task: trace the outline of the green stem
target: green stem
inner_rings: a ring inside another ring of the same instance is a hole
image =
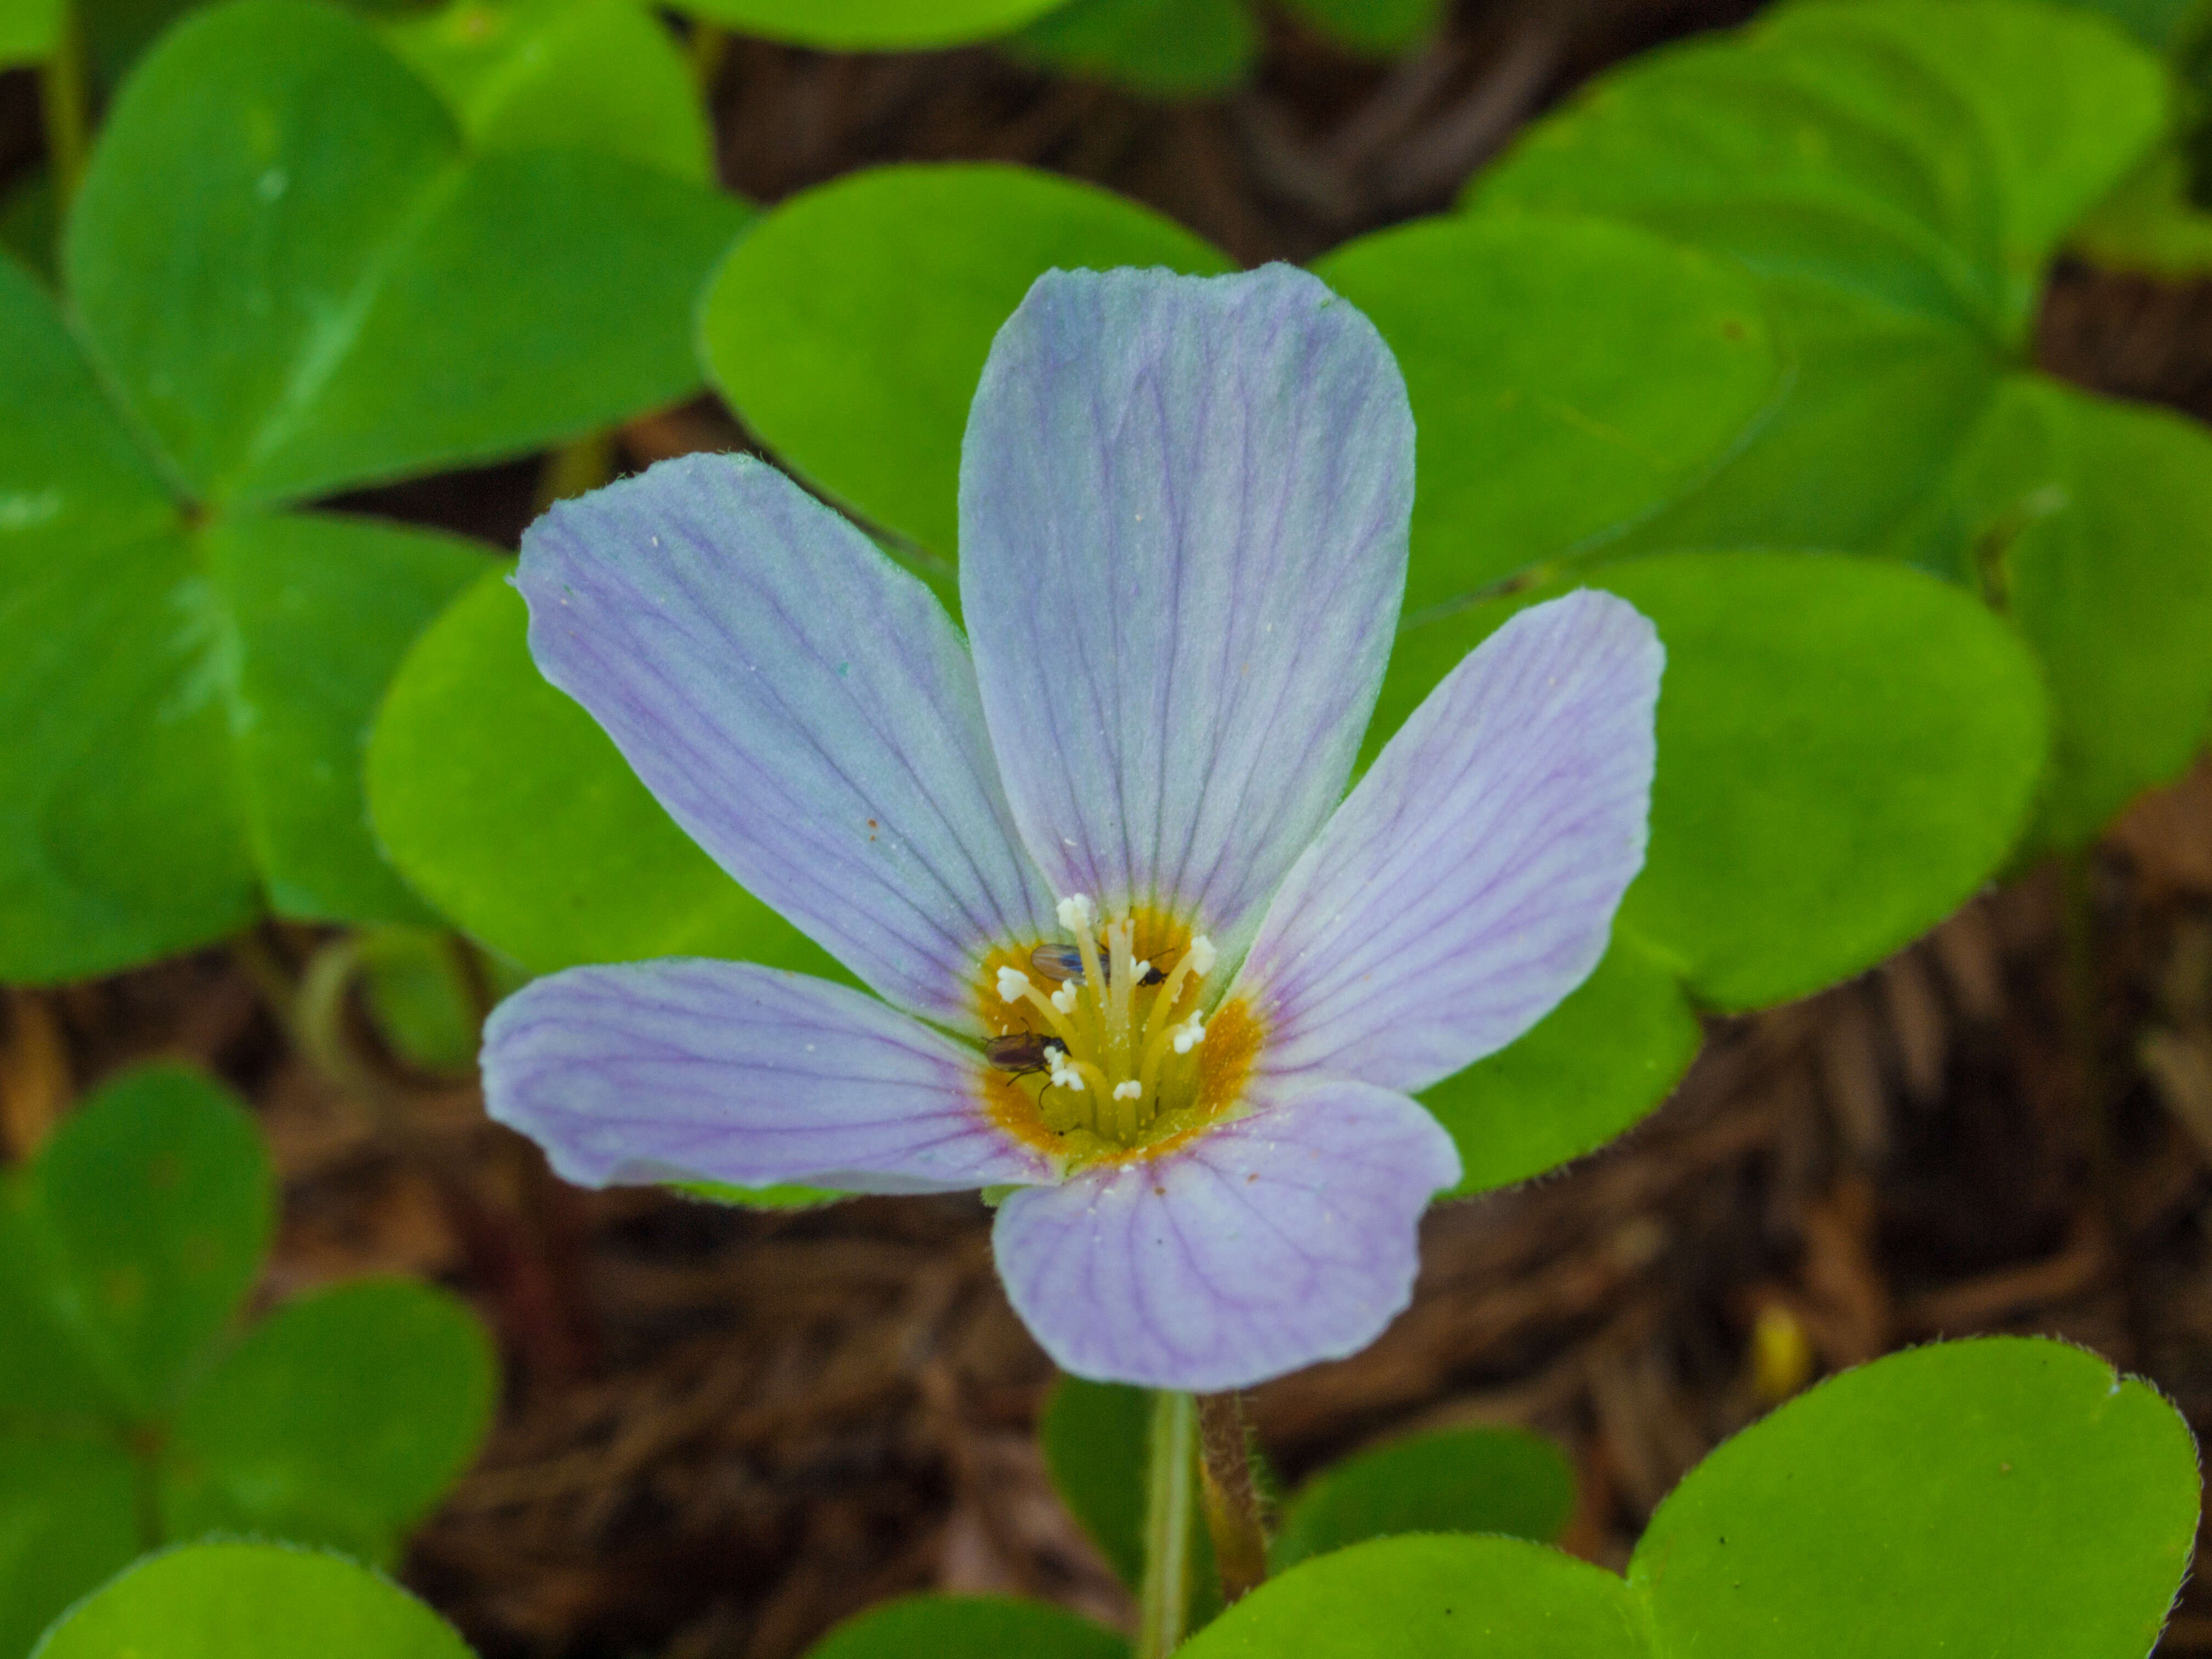
[[[301,972],[295,974],[270,942],[262,927],[235,936],[229,943],[232,958],[253,982],[263,1002],[292,1048],[344,1096],[387,1120],[394,1108],[387,1088],[355,1054],[344,1031],[345,1000],[361,965],[359,935],[345,933],[319,947]]]
[[[1148,1445],[1144,1577],[1139,1590],[1139,1624],[1133,1659],[1165,1659],[1182,1643],[1190,1599],[1192,1547],[1197,1494],[1197,1415],[1195,1401],[1188,1394],[1163,1390],[1155,1394]]]
[[[2100,1197],[2111,1193],[2112,1164],[2101,1051],[2101,1001],[2094,894],[2093,851],[2086,849],[2062,854],[2059,860],[2067,992],[2067,1035],[2081,1115],[2081,1127],[2086,1136]]]
[[[710,101],[726,56],[730,38],[727,32],[719,26],[694,18],[690,39],[690,56],[695,81],[702,100]]]
[[[53,50],[40,69],[40,93],[51,182],[57,216],[65,212],[85,169],[89,150],[89,129],[83,29],[76,6],[66,3],[61,9]]]
[[[130,1431],[125,1443],[132,1460],[134,1522],[141,1553],[155,1551],[167,1543],[161,1504],[161,1464],[165,1437],[159,1428],[149,1426]]]
[[[548,453],[539,476],[535,507],[540,514],[558,501],[579,495],[605,484],[613,478],[616,464],[616,434],[611,428],[586,435]]]
[[[311,1065],[344,1091],[366,1097],[374,1091],[353,1053],[344,1031],[347,997],[362,963],[360,935],[348,933],[318,948],[300,979],[294,1001],[294,1042]]]
[[[2087,847],[2059,856],[2068,1005],[2067,1035],[2080,1101],[2081,1130],[2086,1139],[2093,1181],[2112,1259],[2124,1325],[2135,1352],[2142,1352],[2145,1324],[2129,1264],[2129,1218],[2114,1137],[2112,1090],[2103,1056],[2103,978],[2094,896],[2094,848]]]
[[[293,969],[266,938],[262,924],[234,936],[228,947],[234,962],[253,985],[266,1012],[288,1042],[297,1043],[298,988]]]

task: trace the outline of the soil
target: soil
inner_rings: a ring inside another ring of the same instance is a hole
[[[1670,1102],[1620,1144],[1532,1185],[1431,1212],[1414,1304],[1370,1350],[1259,1389],[1251,1409],[1267,1455],[1291,1480],[1382,1436],[1464,1421],[1524,1423],[1560,1437],[1581,1475],[1571,1548],[1618,1566],[1654,1504],[1705,1451],[1809,1376],[1933,1337],[2000,1331],[2063,1335],[2156,1381],[2201,1427],[2212,1418],[2212,770],[2140,804],[2075,872],[2041,868],[1982,896],[1923,942],[1856,981],[1793,1007],[1712,1024],[1706,1050]],[[287,1202],[267,1299],[372,1269],[435,1277],[470,1296],[499,1334],[507,1364],[504,1407],[485,1455],[415,1540],[404,1572],[490,1659],[786,1659],[867,1602],[914,1588],[1008,1590],[1125,1621],[1128,1601],[1050,1494],[1030,1434],[1052,1370],[1009,1310],[991,1270],[986,1212],[972,1198],[869,1200],[778,1216],[724,1210],[645,1189],[586,1194],[554,1181],[532,1148],[485,1121],[471,1081],[412,1074],[352,1030],[356,1067],[343,1086],[287,1039],[267,994],[328,942],[313,930],[272,926],[234,948],[80,987],[8,994],[0,1061],[0,1136],[19,1155],[86,1088],[135,1059],[179,1054],[213,1067],[256,1103],[277,1152]],[[1228,100],[1170,107],[1035,74],[988,50],[861,60],[734,42],[715,94],[725,179],[763,202],[866,163],[901,158],[1012,158],[1099,180],[1168,211],[1247,260],[1304,258],[1363,229],[1438,209],[1521,122],[1614,58],[1752,9],[1680,0],[1467,3],[1436,47],[1395,67],[1362,65],[1277,22],[1258,85]],[[2064,270],[2043,319],[2045,362],[2083,383],[2212,416],[2212,294]],[[528,462],[353,497],[352,505],[464,528],[511,546],[529,514],[537,469]],[[726,416],[704,403],[628,428],[630,459],[743,441]],[[35,106],[21,76],[0,77],[0,172],[36,146]],[[2212,1599],[2190,1593],[2160,1652],[2212,1651]]]

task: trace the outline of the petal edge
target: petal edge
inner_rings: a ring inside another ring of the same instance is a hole
[[[1083,1376],[1205,1393],[1241,1388],[1366,1346],[1408,1303],[1418,1266],[1418,1221],[1432,1194],[1457,1182],[1460,1164],[1450,1138],[1415,1101],[1359,1082],[1332,1079],[1261,1084],[1249,1112],[1159,1159],[1082,1171],[1061,1185],[1014,1193],[1000,1206],[993,1238],[1000,1274],[1017,1312],[1060,1368]]]
[[[1620,899],[1644,862],[1656,748],[1653,719],[1665,654],[1650,623],[1624,600],[1595,590],[1580,590],[1518,613],[1462,660],[1417,708],[1284,881],[1240,975],[1272,1035],[1261,1066],[1277,1074],[1313,1071],[1413,1092],[1513,1042],[1589,975],[1605,951]]]

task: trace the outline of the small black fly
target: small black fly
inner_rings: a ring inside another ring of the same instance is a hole
[[[1055,1058],[1066,1054],[1065,1047],[1058,1039],[1028,1031],[1016,1031],[988,1040],[983,1050],[988,1063],[997,1069],[1018,1076],[1051,1070]]]
[[[1083,984],[1085,978],[1081,953],[1074,945],[1048,945],[1036,947],[1030,955],[1033,968],[1046,977],[1061,983]],[[1149,960],[1139,963],[1139,984],[1148,987],[1161,984],[1167,976]],[[1105,951],[1100,951],[1102,973],[1110,980],[1110,969]]]

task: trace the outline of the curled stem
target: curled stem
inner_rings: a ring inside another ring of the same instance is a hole
[[[1224,1602],[1233,1603],[1263,1582],[1267,1574],[1267,1540],[1261,1502],[1252,1466],[1249,1436],[1239,1395],[1230,1393],[1200,1396],[1196,1407],[1201,1449],[1203,1494],[1206,1514]]]
[[[297,1042],[297,976],[291,964],[271,943],[263,925],[257,925],[233,937],[228,946],[232,960],[254,988],[266,1013],[288,1042]]]
[[[294,1002],[293,1040],[306,1059],[343,1092],[386,1121],[395,1116],[396,1104],[386,1085],[361,1058],[347,1029],[348,999],[362,967],[360,935],[349,932],[317,949],[301,975]]]
[[[1146,1459],[1144,1570],[1139,1591],[1139,1622],[1133,1659],[1165,1659],[1182,1643],[1190,1601],[1193,1525],[1196,1492],[1196,1407],[1191,1395],[1165,1390],[1154,1394]]]

